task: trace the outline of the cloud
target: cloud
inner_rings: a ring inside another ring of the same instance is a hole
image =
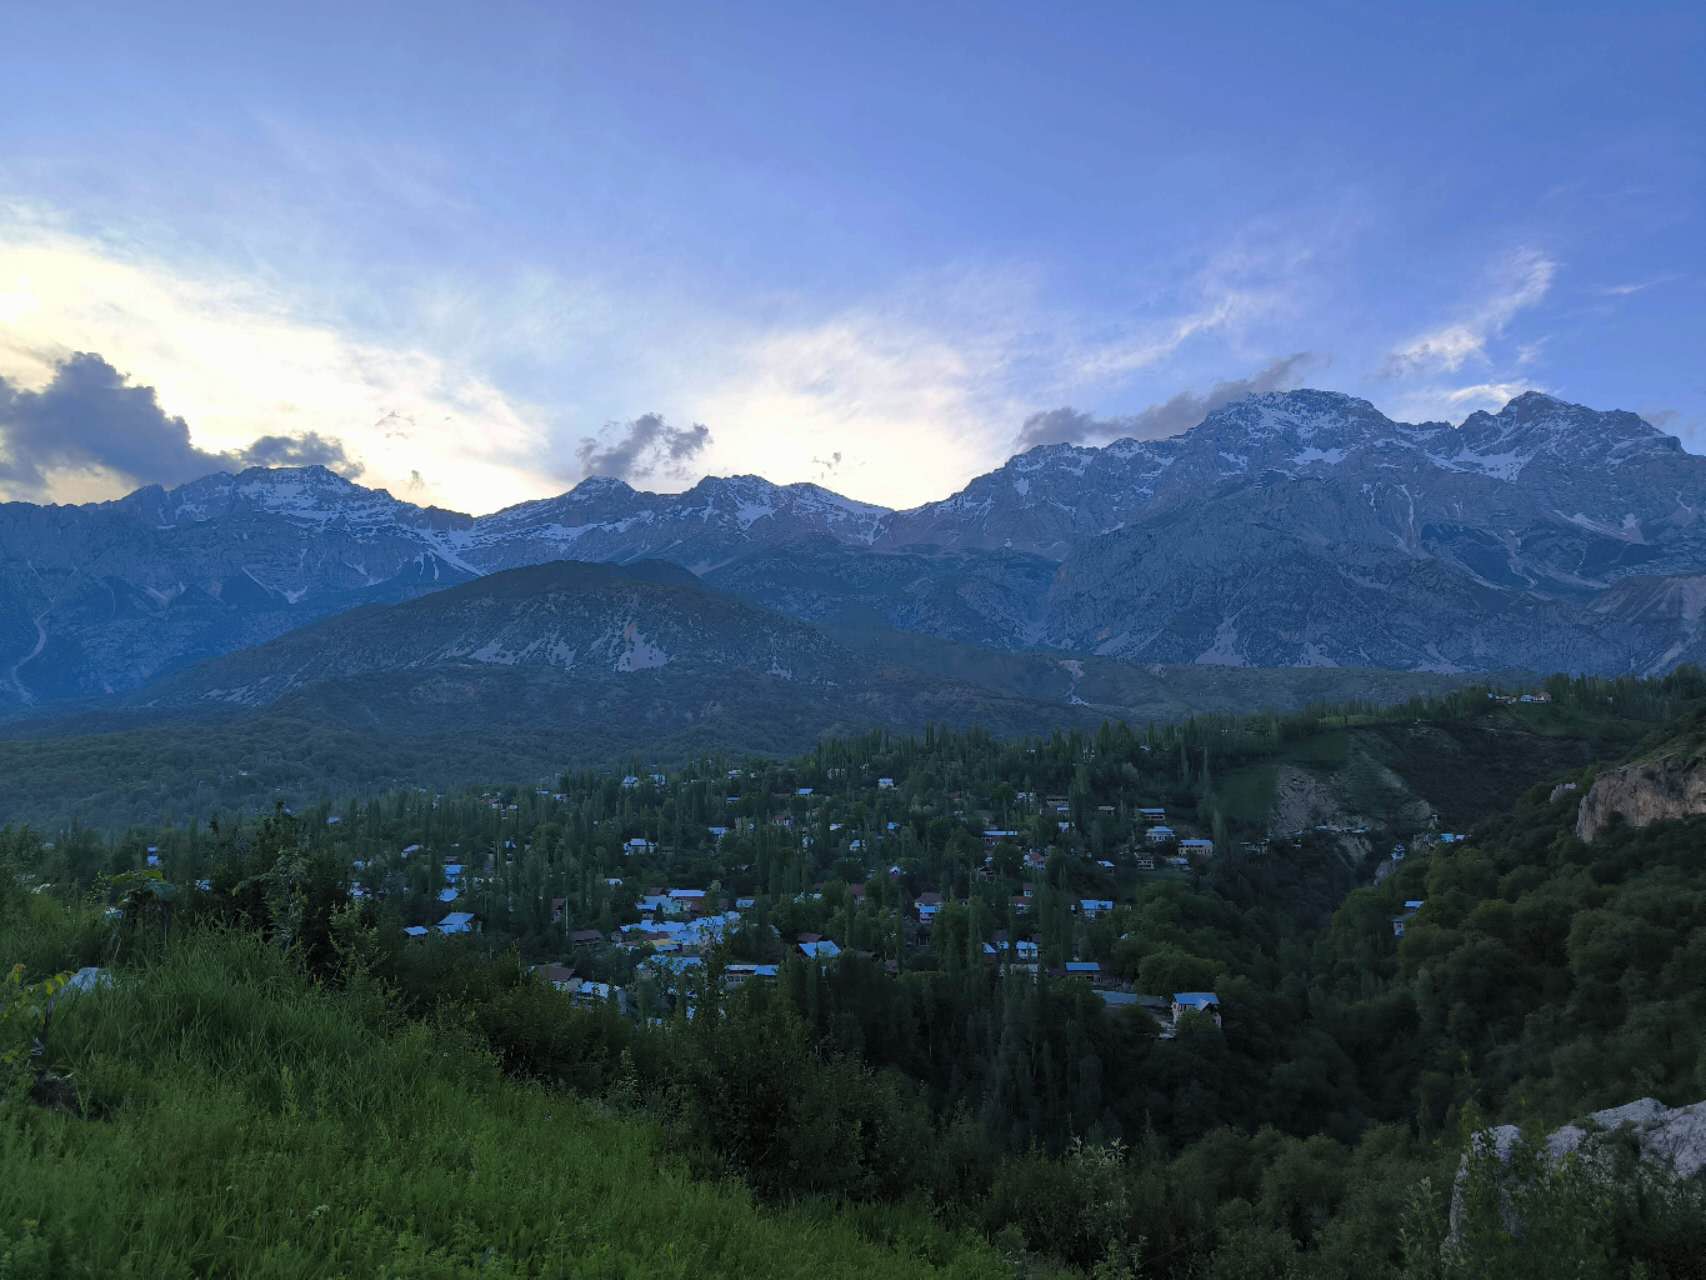
[[[98,352],[107,365],[147,380],[159,415],[189,424],[191,431],[174,437],[149,436],[154,451],[131,461],[157,478],[231,467],[262,437],[339,443],[346,461],[306,448],[332,465],[360,458],[365,482],[403,491],[413,470],[440,480],[418,498],[477,512],[554,492],[557,486],[539,460],[551,453],[545,415],[456,360],[436,353],[461,347],[421,346],[392,326],[377,340],[330,317],[322,299],[286,292],[264,270],[239,274],[203,261],[160,257],[161,238],[84,237],[0,203],[0,372],[14,392],[45,392],[73,352]],[[45,496],[61,501],[112,498],[125,491],[134,471],[62,470],[48,476]],[[194,452],[220,457],[214,469],[195,461]]]
[[[1550,290],[1559,264],[1539,250],[1524,248],[1508,254],[1493,271],[1491,291],[1462,318],[1411,339],[1390,351],[1382,371],[1385,377],[1400,377],[1432,372],[1455,372],[1470,360],[1487,361],[1487,342],[1500,336],[1517,313],[1540,302]]]
[[[1528,391],[1542,389],[1530,383],[1518,382],[1491,382],[1455,388],[1444,393],[1444,401],[1451,406],[1482,406],[1501,407]]]
[[[1068,406],[1033,413],[1025,419],[1015,443],[1015,448],[1022,452],[1039,446],[1059,444],[1080,444],[1118,437],[1122,419],[1102,420]]]
[[[607,424],[599,436],[584,438],[576,451],[585,474],[622,478],[643,477],[661,472],[678,475],[686,472],[687,464],[705,450],[712,440],[709,428],[699,422],[684,428],[671,427],[658,413],[647,413],[628,422]]]
[[[1247,378],[1218,381],[1207,393],[1181,392],[1167,400],[1150,405],[1136,414],[1101,420],[1066,406],[1027,417],[1014,444],[1019,452],[1045,444],[1072,443],[1097,443],[1120,438],[1157,439],[1176,435],[1200,423],[1211,411],[1243,398],[1297,385],[1299,372],[1317,359],[1312,352],[1300,352],[1274,360]]]
[[[998,460],[1004,441],[999,424],[1016,420],[1024,406],[1014,388],[1015,366],[1025,348],[1024,306],[1012,296],[1019,286],[987,277],[972,281],[940,279],[881,305],[850,307],[823,321],[752,333],[700,381],[675,387],[668,401],[718,424],[714,463],[726,473],[758,472],[779,483],[819,479],[824,458],[843,453],[836,479],[852,496],[897,507],[937,500]]]
[[[1598,288],[1594,292],[1602,296],[1611,297],[1624,297],[1638,294],[1654,287],[1672,282],[1681,277],[1675,274],[1666,274],[1642,281],[1617,284]]]
[[[184,418],[164,412],[153,387],[134,384],[99,354],[79,352],[59,361],[46,387],[29,391],[0,376],[0,486],[17,495],[44,496],[53,472],[104,472],[134,483],[179,484],[213,472],[250,466],[323,464],[352,476],[362,470],[339,442],[311,432],[299,437],[269,434],[237,450],[211,451],[196,446]]]
[[[352,480],[363,472],[362,463],[350,457],[341,441],[321,436],[318,432],[310,431],[296,437],[274,435],[262,436],[235,456],[242,465],[271,467],[321,465]]]

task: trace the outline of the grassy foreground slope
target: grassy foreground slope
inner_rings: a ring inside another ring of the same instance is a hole
[[[49,1060],[74,1083],[84,1111],[18,1104],[0,1110],[0,1276],[486,1277],[868,1277],[987,1276],[1005,1270],[994,1253],[904,1214],[881,1244],[830,1212],[761,1210],[738,1185],[697,1182],[660,1153],[655,1129],[646,1122],[503,1078],[494,1060],[453,1024],[434,1027],[395,1019],[378,991],[327,992],[308,983],[282,954],[249,934],[205,933],[179,939],[153,964],[121,974],[118,987],[64,1000],[49,1026]]]

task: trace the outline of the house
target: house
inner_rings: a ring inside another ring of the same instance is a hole
[[[1156,825],[1149,828],[1144,835],[1149,844],[1157,845],[1176,840],[1176,833],[1172,828],[1166,825]]]
[[[650,841],[643,837],[635,837],[626,841],[624,847],[625,854],[630,855],[637,853],[652,853],[656,847],[655,842]]]
[[[707,828],[710,835],[719,842],[727,836],[730,830],[727,826],[719,825],[712,825]]]
[[[551,901],[551,923],[557,924],[563,921],[567,901],[561,897],[554,897]]]
[[[1139,999],[1137,993],[1125,992],[1101,987],[1096,993],[1108,1007],[1136,1007]]]
[[[571,992],[580,984],[572,967],[552,963],[535,965],[532,972],[558,991]]]
[[[1390,857],[1393,862],[1403,861],[1407,854],[1407,846],[1402,842],[1398,842],[1394,846],[1391,852]]]
[[[676,978],[682,977],[690,970],[702,966],[702,958],[696,955],[654,954],[645,962],[653,969]]]
[[[1221,1026],[1220,1003],[1216,994],[1212,992],[1180,992],[1173,995],[1172,1004],[1172,1021],[1176,1027],[1184,1014],[1190,1012],[1199,1012],[1212,1016],[1216,1026]]]
[[[1137,869],[1141,871],[1153,871],[1155,868],[1154,858],[1150,856],[1143,856],[1136,858],[1135,863]]]
[[[425,926],[415,925],[405,927],[403,931],[408,937],[418,939],[426,936],[429,931]]]
[[[443,871],[444,876],[447,881],[454,882],[460,878],[464,870],[463,864],[455,863],[444,864]]]
[[[1165,821],[1166,811],[1161,807],[1140,807],[1137,811],[1139,816],[1149,823],[1160,823]]]
[[[724,973],[724,984],[730,986],[737,986],[749,979],[757,978],[764,979],[774,979],[779,976],[780,966],[775,964],[737,963],[726,966]]]
[[[1178,841],[1178,847],[1181,853],[1194,857],[1211,857],[1214,852],[1214,843],[1211,839],[1203,838],[1186,838]]]
[[[746,897],[738,897],[735,901],[735,907],[739,910],[750,910],[756,908],[757,898],[748,896]]]
[[[412,855],[421,851],[422,847],[419,843],[407,846],[401,850],[401,856],[406,859]]]
[[[631,790],[639,788],[640,780],[638,776],[634,775],[625,775],[621,781],[621,785],[623,789]]]
[[[470,912],[453,912],[446,915],[435,927],[445,935],[461,934],[470,934],[476,931],[476,916]]]
[[[598,945],[606,940],[603,934],[595,929],[580,929],[569,933],[569,942],[574,946],[593,945]]]
[[[439,902],[447,904],[454,901],[458,898],[459,894],[458,890],[453,887],[447,887],[439,891],[438,898]]]
[[[983,839],[986,845],[993,845],[1002,840],[1018,839],[1020,833],[1016,830],[998,829],[992,829],[983,830]]]
[[[809,786],[797,788],[795,794],[798,797],[804,798],[811,797],[814,793],[814,788]]]
[[[1011,905],[1015,914],[1027,914],[1031,907],[1031,899],[1026,896],[1019,896],[1011,899]]]
[[[834,941],[825,939],[816,941],[808,942],[803,941],[799,943],[799,950],[806,958],[820,961],[834,959],[840,955],[840,949]]]
[[[675,913],[698,914],[706,907],[706,891],[701,889],[673,889],[669,889],[670,910]]]
[[[1111,912],[1114,908],[1113,900],[1101,899],[1084,899],[1079,901],[1079,911],[1088,919],[1092,919],[1105,912]]]
[[[1425,900],[1406,900],[1403,905],[1404,909],[1402,914],[1391,919],[1394,937],[1401,938],[1405,936],[1407,922],[1413,918],[1425,905]]]
[[[1102,970],[1099,962],[1091,961],[1068,961],[1063,968],[1067,977],[1082,977],[1094,980],[1100,978]]]
[[[583,981],[571,994],[575,1003],[587,1007],[597,1007],[606,1005],[614,998],[620,1012],[626,1013],[628,1005],[627,992],[623,989],[604,982]]]
[[[891,790],[895,788],[895,780],[891,777],[881,777],[877,779],[877,788],[880,790]]]

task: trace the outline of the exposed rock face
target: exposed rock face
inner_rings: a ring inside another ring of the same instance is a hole
[[[1578,837],[1591,843],[1618,816],[1633,827],[1643,827],[1651,823],[1706,813],[1706,770],[1692,757],[1676,756],[1631,764],[1598,777],[1579,806],[1576,828]]]
[[[1706,1101],[1670,1109],[1651,1097],[1604,1110],[1552,1132],[1545,1141],[1544,1156],[1553,1165],[1574,1153],[1592,1161],[1609,1141],[1633,1141],[1641,1159],[1685,1179],[1696,1177],[1706,1170]],[[1521,1135],[1518,1125],[1503,1125],[1478,1133],[1473,1140],[1477,1151],[1494,1157],[1503,1165],[1508,1165]],[[1452,1239],[1460,1239],[1465,1222],[1470,1156],[1465,1154],[1455,1179],[1451,1207]]]

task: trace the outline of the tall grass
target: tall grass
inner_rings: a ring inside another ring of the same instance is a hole
[[[161,956],[122,973],[114,989],[80,995],[60,1005],[50,1030],[49,1063],[76,1081],[77,1111],[29,1106],[0,1111],[0,1276],[462,1277],[715,1277],[990,1276],[1009,1268],[986,1248],[899,1213],[892,1239],[880,1245],[826,1209],[763,1210],[737,1185],[697,1182],[660,1154],[657,1134],[648,1123],[507,1079],[463,1027],[398,1020],[377,992],[318,990],[258,938],[236,932],[202,932],[181,937]]]

